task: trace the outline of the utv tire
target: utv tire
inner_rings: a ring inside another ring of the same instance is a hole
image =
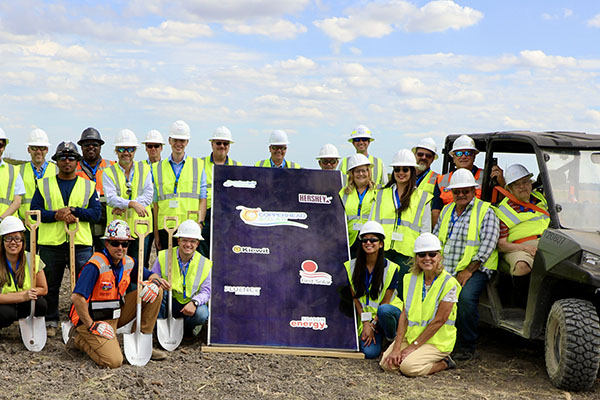
[[[600,321],[595,307],[591,302],[584,300],[571,298],[556,301],[553,305],[547,319],[545,337],[545,359],[547,372],[552,383],[559,388],[574,391],[589,390],[594,383],[600,366]]]

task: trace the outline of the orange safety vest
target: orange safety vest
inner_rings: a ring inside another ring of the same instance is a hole
[[[452,175],[454,171],[443,175],[438,175],[437,180],[438,185],[440,190],[440,197],[445,205],[449,204],[453,202],[453,196],[451,190],[446,189],[450,182]],[[475,198],[481,199],[482,190],[481,189],[483,178],[482,169],[478,168],[476,173],[474,175],[475,181],[480,185],[476,189],[476,193]]]
[[[114,319],[113,312],[121,307],[121,300],[130,284],[131,279],[130,276],[136,262],[130,256],[125,256],[123,260],[123,275],[117,287],[115,277],[108,259],[102,252],[96,252],[88,262],[98,268],[99,272],[99,276],[95,284],[91,295],[88,300],[88,310],[93,320],[103,320]],[[72,323],[77,326],[79,321],[79,317],[75,309],[74,305],[72,305],[69,315]]]
[[[96,183],[96,189],[100,197],[100,201],[104,203],[106,201],[104,195],[102,176],[103,176],[103,170],[109,167],[115,163],[115,161],[108,161],[105,159],[101,159],[97,167],[95,175],[95,179],[93,179]],[[83,169],[79,161],[76,168],[76,175],[88,180],[92,180]]]

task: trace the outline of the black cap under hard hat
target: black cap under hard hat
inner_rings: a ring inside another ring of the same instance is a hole
[[[101,146],[105,143],[101,138],[99,131],[92,127],[87,127],[82,133],[80,139],[77,143],[77,144],[81,146],[83,142],[93,140],[99,142]]]
[[[52,160],[58,161],[58,157],[71,155],[76,157],[77,161],[81,160],[82,158],[77,149],[76,145],[72,142],[66,142],[62,141],[57,147],[55,154],[52,156]]]

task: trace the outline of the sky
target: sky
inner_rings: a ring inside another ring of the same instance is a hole
[[[198,0],[58,1],[21,0],[0,2],[0,125],[11,140],[4,155],[27,160],[25,141],[32,128],[41,128],[49,134],[52,155],[60,140],[76,141],[87,126],[97,127],[106,143],[102,151],[104,158],[115,159],[113,139],[121,128],[132,129],[141,141],[150,129],[158,129],[166,138],[171,123],[181,118],[190,125],[192,138],[186,152],[195,158],[211,153],[208,139],[217,126],[226,125],[232,132],[234,141],[229,156],[247,165],[268,157],[268,140],[271,130],[284,129],[291,139],[286,158],[309,168],[317,168],[315,157],[323,143],[334,143],[343,157],[355,152],[347,138],[359,123],[369,127],[375,139],[368,151],[388,164],[397,150],[413,147],[422,137],[432,136],[441,150],[446,134],[514,130],[565,130],[598,133],[600,121],[600,2],[559,0],[432,0],[329,1],[323,0]],[[145,159],[145,151],[140,147],[135,159]],[[163,157],[170,153],[167,145]]]

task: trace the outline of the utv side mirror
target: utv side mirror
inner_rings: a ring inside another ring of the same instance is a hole
[[[595,152],[590,155],[591,162],[594,164],[600,164],[600,152]]]

